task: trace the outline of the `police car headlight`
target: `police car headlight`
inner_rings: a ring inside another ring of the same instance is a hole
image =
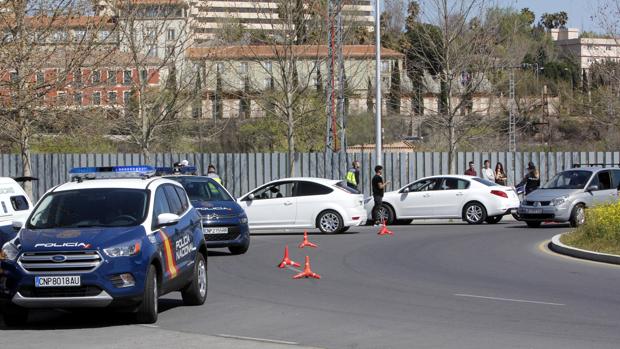
[[[554,206],[560,206],[566,203],[568,196],[566,195],[567,196],[562,196],[551,200],[551,205]]]
[[[248,219],[246,215],[244,214],[243,214],[239,216],[239,220],[240,224],[246,224],[248,223]]]
[[[108,248],[104,249],[105,254],[110,257],[120,257],[133,256],[139,253],[141,248],[141,245],[139,241],[134,241],[129,243],[115,246]]]
[[[14,245],[12,241],[9,241],[4,244],[0,253],[0,260],[2,260],[15,261],[17,257],[19,254],[19,249]]]

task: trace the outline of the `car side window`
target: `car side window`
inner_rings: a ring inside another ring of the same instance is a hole
[[[438,190],[440,184],[442,180],[442,178],[430,178],[413,183],[408,189],[412,192],[416,192],[427,191]]]
[[[153,226],[155,226],[157,221],[158,216],[163,213],[171,213],[169,205],[168,200],[165,194],[164,188],[161,186],[156,189],[154,198],[153,219]]]
[[[334,190],[323,185],[317,183],[304,181],[298,181],[296,187],[296,192],[295,196],[304,196],[325,195],[330,193]]]
[[[175,186],[174,187],[180,199],[182,207],[183,212],[188,209],[189,205],[189,204],[186,192],[183,190],[185,189]]]
[[[602,171],[597,174],[598,182],[598,190],[607,190],[611,189],[611,173],[608,171]]]
[[[10,197],[10,200],[14,211],[20,211],[27,210],[29,207],[27,200],[25,197],[20,195],[21,196],[14,196]]]
[[[468,188],[469,187],[469,183],[468,181],[456,178],[452,178],[448,177],[449,178],[444,178],[444,179],[441,185],[441,190],[463,190]]]
[[[168,201],[171,212],[175,214],[180,215],[184,212],[180,199],[174,187],[170,185],[163,185]]]
[[[264,187],[260,189],[254,193],[255,199],[261,200],[262,199],[274,199],[279,198],[292,197],[293,189],[293,182],[278,182],[280,183],[275,183]]]
[[[612,187],[617,189],[620,190],[620,170],[613,170],[612,173],[612,181],[613,179]]]

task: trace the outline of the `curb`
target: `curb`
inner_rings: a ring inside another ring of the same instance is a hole
[[[582,249],[571,247],[562,243],[559,238],[564,234],[559,234],[554,236],[549,244],[549,248],[554,252],[566,255],[573,257],[606,263],[620,265],[620,256],[611,254],[600,253]]]

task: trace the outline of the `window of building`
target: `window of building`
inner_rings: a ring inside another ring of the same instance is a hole
[[[19,79],[19,76],[17,72],[15,71],[14,71],[10,73],[10,79],[12,83],[17,83]]]
[[[221,74],[224,73],[224,64],[222,62],[218,62],[217,64],[216,62],[216,71]]]
[[[86,36],[86,32],[85,30],[81,30],[77,29],[79,30],[75,30],[73,34],[74,34],[74,40],[79,43],[79,42],[83,42]]]
[[[381,72],[386,73],[384,72],[389,72],[390,62],[388,61],[382,61],[381,64]]]
[[[175,53],[175,46],[173,45],[169,45],[167,46],[166,47],[166,57],[173,57]]]
[[[147,83],[148,81],[148,71],[145,69],[144,69],[140,71],[140,78],[142,83]]]
[[[113,91],[109,91],[111,92],[108,92],[108,104],[111,105],[116,105],[117,103],[117,93]]]
[[[157,57],[158,53],[157,45],[155,44],[149,46],[147,54],[148,57]]]
[[[246,62],[241,62],[239,67],[240,73],[244,75],[248,73],[248,63]]]
[[[73,72],[73,77],[74,85],[77,86],[81,86],[82,84],[82,73],[80,69],[78,69]]]
[[[123,84],[126,85],[130,85],[132,82],[132,74],[131,70],[125,70],[123,73]]]
[[[101,80],[100,73],[99,71],[95,70],[91,72],[91,80],[93,85],[99,84]]]
[[[201,118],[202,114],[202,110],[201,105],[200,103],[195,103],[192,107],[192,117],[195,118]]]
[[[169,28],[167,31],[167,40],[170,41],[175,40],[176,38],[176,32],[174,28]]]
[[[115,85],[116,83],[116,72],[113,70],[108,70],[107,73],[107,83],[110,85]]]
[[[606,46],[606,50],[611,51],[612,50],[612,46]]]
[[[66,97],[66,92],[64,91],[58,91],[57,94],[57,104],[60,105],[66,105],[67,102]]]
[[[67,34],[65,31],[59,30],[60,31],[55,31],[52,36],[52,39],[53,41],[58,43],[65,42],[67,38]]]
[[[74,95],[74,104],[79,105],[83,104],[82,103],[82,93],[80,92],[75,92]]]
[[[42,71],[38,71],[36,74],[36,80],[38,85],[44,84],[45,80],[44,73]]]
[[[268,61],[270,62],[265,62],[264,66],[266,71],[269,73],[272,73],[272,62]]]
[[[273,87],[272,79],[271,76],[266,76],[264,80],[264,88],[267,89],[272,89]]]
[[[93,105],[97,106],[101,104],[101,93],[99,92],[94,92],[92,95],[92,105]]]
[[[107,40],[110,35],[110,32],[105,30],[100,30],[98,34],[99,38],[100,41],[104,41]]]
[[[127,106],[128,106],[131,100],[131,91],[124,91],[123,94],[123,101],[126,107]]]

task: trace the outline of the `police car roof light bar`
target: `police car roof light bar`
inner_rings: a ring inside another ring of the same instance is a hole
[[[122,178],[140,178],[144,179],[153,176],[155,173],[155,168],[151,166],[112,166],[108,167],[83,167],[73,168],[68,172],[72,181],[76,180],[80,182],[85,179],[99,179]]]

